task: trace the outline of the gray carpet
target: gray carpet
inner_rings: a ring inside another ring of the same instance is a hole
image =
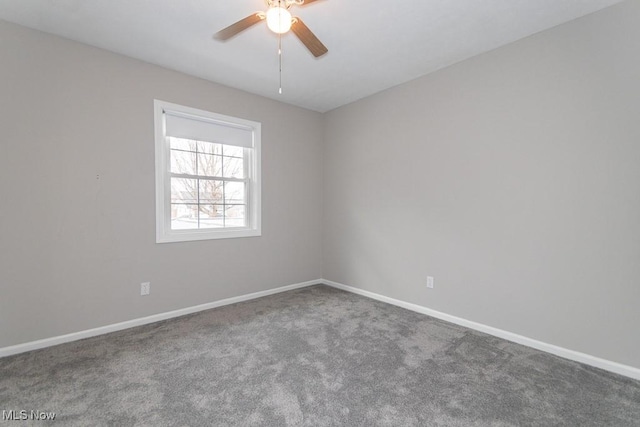
[[[396,307],[324,286],[314,286],[111,334],[0,359],[0,410],[55,411],[55,422],[4,422],[19,425],[99,426],[162,425],[353,426],[640,426],[640,382],[618,376]]]

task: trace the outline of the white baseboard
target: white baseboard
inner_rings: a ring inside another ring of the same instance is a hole
[[[313,280],[253,293],[225,299],[208,303],[167,312],[100,327],[49,338],[39,340],[16,345],[0,348],[0,357],[4,357],[30,351],[44,348],[109,333],[164,320],[236,303],[250,300],[274,294],[310,286],[323,283],[321,280]]]
[[[485,333],[565,358],[574,361],[626,376],[640,381],[640,369],[622,364],[543,342],[520,335],[482,324],[437,311],[418,305],[399,300],[357,288],[332,281],[324,279],[320,282],[329,286],[407,309],[465,327]]]
[[[0,357],[4,357],[109,333],[143,325],[219,307],[318,284],[325,284],[332,287],[387,303],[491,335],[546,352],[571,360],[619,374],[635,379],[640,380],[640,369],[543,342],[520,335],[482,324],[433,310],[426,307],[392,298],[336,282],[324,279],[319,279],[239,296],[136,319],[82,331],[11,346],[0,348]]]

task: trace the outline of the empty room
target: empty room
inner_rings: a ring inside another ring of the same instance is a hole
[[[4,0],[0,2],[0,425],[127,426],[640,426],[640,0]]]

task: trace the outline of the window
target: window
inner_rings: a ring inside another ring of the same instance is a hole
[[[156,173],[156,239],[157,243],[197,240],[257,236],[261,235],[260,222],[260,123],[217,114],[156,100],[155,105]]]

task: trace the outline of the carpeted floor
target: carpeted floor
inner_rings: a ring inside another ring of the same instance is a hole
[[[34,421],[33,425],[96,426],[164,425],[321,426],[640,426],[640,382],[592,368],[390,305],[323,286],[315,286],[72,343],[0,359],[0,410],[55,411],[56,421]],[[28,423],[4,421],[20,426]]]

